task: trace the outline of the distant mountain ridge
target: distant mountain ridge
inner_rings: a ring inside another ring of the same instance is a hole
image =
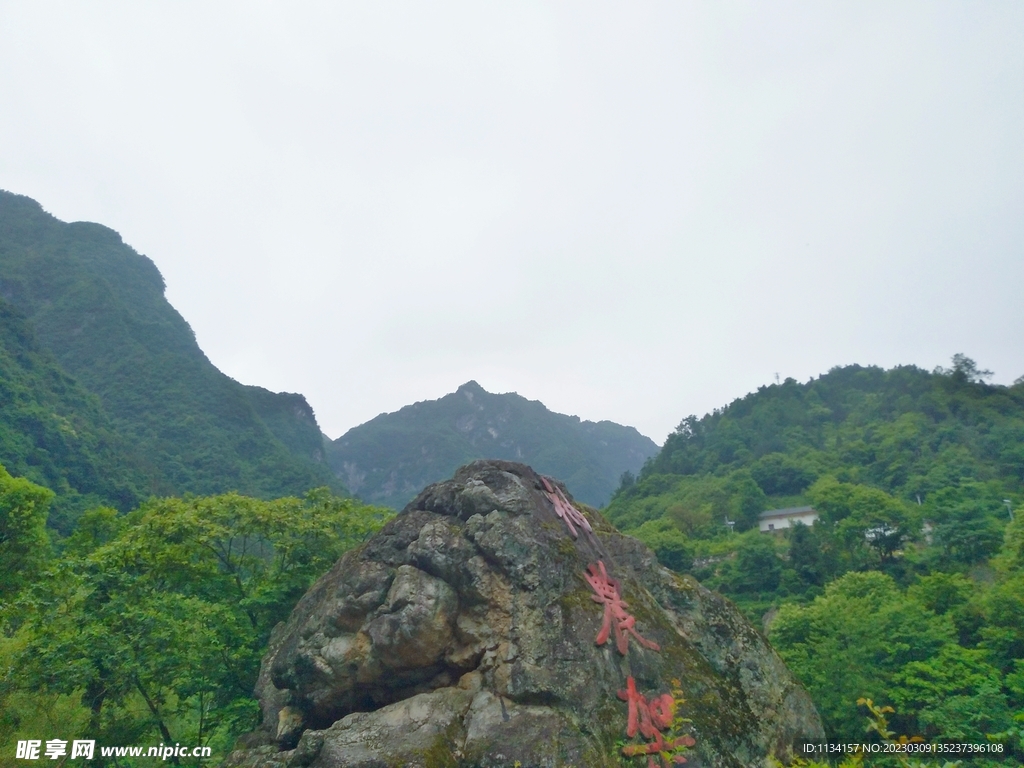
[[[418,402],[355,427],[327,446],[327,463],[348,488],[365,501],[400,508],[427,484],[448,478],[456,468],[472,460],[486,458],[519,461],[564,481],[575,497],[594,506],[606,504],[624,472],[637,472],[659,447],[635,429],[607,421],[593,422],[552,412],[538,401],[531,401],[514,393],[492,394],[472,380],[438,400]]]
[[[259,497],[300,494],[317,485],[338,484],[323,462],[323,439],[311,408],[301,395],[279,394],[240,384],[218,370],[200,349],[190,326],[164,297],[164,281],[154,263],[125,244],[116,232],[97,223],[62,223],[28,198],[0,190],[0,298],[15,307],[35,341],[70,378],[99,398],[100,420],[114,430],[135,455],[146,476],[138,482],[142,494],[212,494],[234,490]],[[12,450],[0,443],[0,464]]]

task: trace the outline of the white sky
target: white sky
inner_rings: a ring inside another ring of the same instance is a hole
[[[168,283],[168,298],[191,324],[210,360],[239,381],[306,395],[331,438],[383,411],[441,396],[472,377],[490,391],[516,391],[557,411],[633,425],[660,442],[686,414],[704,413],[781,376],[803,380],[848,363],[934,366],[963,351],[1007,384],[1024,372],[1024,2],[997,2],[510,3],[0,2],[0,188],[31,196],[60,219],[101,221],[155,261]]]

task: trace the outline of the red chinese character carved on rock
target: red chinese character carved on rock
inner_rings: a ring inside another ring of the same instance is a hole
[[[642,646],[654,650],[660,650],[660,645],[643,637],[635,629],[635,618],[625,610],[629,604],[621,599],[619,581],[608,576],[603,560],[589,565],[585,577],[596,594],[591,596],[594,601],[604,605],[604,614],[602,627],[596,638],[596,645],[604,645],[613,629],[615,634],[616,646],[620,654],[624,655],[628,654],[628,636],[632,635]]]
[[[577,538],[576,526],[592,533],[592,528],[586,517],[569,502],[558,488],[551,483],[548,478],[541,476],[541,481],[545,489],[547,496],[552,503],[556,513],[566,524],[573,538]]]
[[[667,742],[661,731],[671,726],[674,715],[675,702],[671,695],[663,694],[649,701],[637,691],[634,678],[629,675],[626,689],[618,691],[618,697],[628,703],[628,719],[626,732],[628,737],[635,737],[637,732],[651,743],[640,745],[630,745],[623,748],[623,754],[629,757],[640,755],[648,755],[648,768],[656,768],[654,755],[661,753],[664,768],[670,768],[671,763],[682,763],[687,761],[682,755],[670,755],[675,749],[692,746],[696,743],[691,736],[684,736]]]

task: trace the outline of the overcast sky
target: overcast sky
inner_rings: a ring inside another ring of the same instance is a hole
[[[440,397],[471,378],[490,391],[516,391],[557,411],[632,425],[660,442],[686,414],[703,414],[779,377],[810,378],[847,363],[933,367],[964,351],[1008,385],[1024,370],[1024,2],[1005,2],[502,3],[0,2],[0,188],[31,196],[60,219],[102,222],[155,262],[167,280],[167,297],[189,322],[212,362],[241,382],[305,394],[329,437],[414,401]]]

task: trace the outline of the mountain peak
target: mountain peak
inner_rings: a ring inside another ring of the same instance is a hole
[[[594,507],[606,504],[624,471],[638,472],[647,458],[657,452],[657,445],[634,429],[607,422],[597,424],[550,411],[544,404],[512,393],[491,394],[472,379],[440,399],[420,402],[352,428],[328,447],[328,466],[363,500],[400,509],[427,484],[440,481],[461,465],[477,459],[497,459],[533,463],[536,470],[554,477],[565,477],[573,494]]]

